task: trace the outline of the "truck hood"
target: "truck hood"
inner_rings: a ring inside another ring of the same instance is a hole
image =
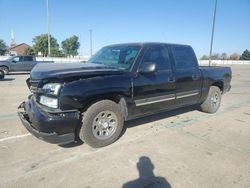
[[[32,70],[30,74],[31,79],[34,80],[39,80],[47,78],[57,78],[78,77],[87,77],[100,75],[113,74],[121,73],[124,71],[115,68],[104,65],[99,64],[87,63],[52,63],[54,64],[46,63],[38,63]]]
[[[1,59],[0,64],[2,63],[5,63],[9,61],[6,60],[2,60]]]

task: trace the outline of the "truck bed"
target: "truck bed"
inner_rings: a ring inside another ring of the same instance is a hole
[[[225,74],[231,74],[231,69],[230,67],[214,66],[199,66],[200,70],[203,71],[209,72],[211,75],[217,75],[215,74],[220,73],[220,77],[221,76],[223,72],[225,76]]]
[[[209,82],[214,82],[215,80],[219,82],[221,82],[220,81],[224,83],[222,87],[223,91],[223,92],[227,92],[231,88],[230,84],[232,76],[231,68],[230,67],[214,66],[201,66],[199,67],[203,75],[204,79],[206,79],[208,82],[208,87],[210,84]]]

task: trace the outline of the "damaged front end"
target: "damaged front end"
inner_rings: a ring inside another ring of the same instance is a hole
[[[39,82],[33,82],[28,79],[27,84],[33,94],[29,96],[27,101],[20,104],[18,108],[18,114],[20,119],[22,123],[29,132],[38,138],[50,143],[62,145],[75,141],[75,133],[76,127],[79,122],[79,110],[62,110],[57,107],[59,106],[54,106],[55,108],[44,105],[40,103],[41,96],[55,97],[50,94],[42,93],[38,93],[44,90],[39,89]]]

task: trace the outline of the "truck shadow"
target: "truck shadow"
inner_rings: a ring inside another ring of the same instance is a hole
[[[167,118],[174,116],[192,111],[199,110],[198,106],[191,106],[187,107],[184,107],[179,109],[168,111],[152,114],[147,116],[138,118],[133,120],[126,121],[124,124],[124,127],[118,139],[124,135],[127,129],[142,125],[148,123],[159,120]],[[77,137],[75,142],[64,145],[59,145],[64,148],[69,148],[79,146],[83,144],[85,142],[83,142],[78,138]]]
[[[60,147],[65,148],[70,148],[82,145],[83,144],[85,143],[78,138],[75,138],[77,139],[73,142],[67,144],[61,145],[59,145]]]
[[[136,179],[123,184],[122,188],[137,188],[142,187],[163,188],[171,188],[171,186],[167,180],[163,177],[157,176],[155,176],[153,171],[155,167],[154,166],[149,157],[145,156],[141,156],[139,159],[139,160],[136,165],[137,165],[138,173],[139,173],[139,177]]]
[[[14,78],[3,78],[5,79],[0,79],[0,81],[12,81],[16,79]]]
[[[133,128],[133,127],[147,123],[148,123],[171,117],[185,113],[192,111],[199,110],[198,106],[190,106],[188,107],[184,107],[179,109],[168,111],[158,113],[154,114],[139,118],[132,120],[126,121],[125,124],[124,128]],[[124,131],[126,131],[125,129]]]
[[[8,75],[27,75],[31,73],[29,72],[10,72],[12,73],[8,73]]]

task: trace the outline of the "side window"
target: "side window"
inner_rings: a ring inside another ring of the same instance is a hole
[[[31,56],[24,56],[23,59],[23,61],[33,61],[33,57]]]
[[[172,48],[173,54],[175,60],[175,64],[177,69],[188,69],[193,68],[197,66],[196,60],[192,49],[189,47],[177,46]]]
[[[146,53],[144,55],[141,63],[140,66],[142,66],[147,62],[152,62],[156,63],[156,68],[158,71],[163,70],[170,70],[171,68],[170,59],[169,61],[168,51],[164,48],[160,46],[154,46],[156,47],[151,47],[147,49]]]
[[[13,62],[20,62],[21,60],[22,59],[18,56],[13,58]]]

